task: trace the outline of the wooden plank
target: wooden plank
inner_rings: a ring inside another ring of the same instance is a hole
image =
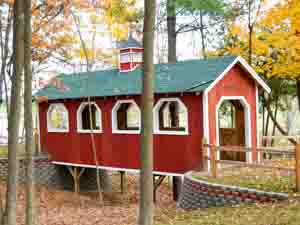
[[[206,158],[207,156],[207,151],[208,153],[207,149],[208,148],[204,146],[207,144],[208,144],[207,138],[203,138],[202,141],[202,160],[203,158],[202,163],[203,169],[206,170],[208,169],[208,162]]]
[[[283,167],[279,167],[271,166],[255,163],[250,163],[235,161],[221,160],[217,160],[217,163],[224,164],[238,165],[250,167],[255,168],[263,168],[268,169],[281,170],[285,171],[294,172],[295,170],[295,169]]]
[[[292,138],[299,139],[300,137],[300,136],[296,136],[298,135],[294,136],[263,136],[260,138],[265,139],[288,139]]]
[[[209,144],[204,144],[203,147],[208,148],[215,147],[217,151],[221,151],[236,152],[252,152],[254,148],[237,146],[229,146],[231,147],[225,146],[216,146]],[[288,154],[295,154],[295,148],[287,148],[269,147],[260,147],[255,149],[259,152],[275,153]]]
[[[124,189],[125,179],[125,173],[127,172],[123,171],[120,171],[120,179],[121,193],[124,193]]]
[[[211,171],[212,177],[216,178],[217,176],[217,154],[216,147],[214,146],[210,148],[211,152],[210,150],[211,155],[210,153],[211,159]]]

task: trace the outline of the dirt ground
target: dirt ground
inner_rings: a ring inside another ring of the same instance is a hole
[[[59,190],[52,187],[39,186],[37,189],[38,193],[39,215],[39,224],[44,225],[127,225],[136,224],[138,209],[138,175],[131,175],[126,177],[126,191],[123,195],[120,191],[119,175],[113,173],[113,192],[104,196],[104,203],[102,206],[97,199],[97,193],[81,193],[79,197],[72,192],[68,191]],[[155,220],[161,222],[169,222],[169,212],[176,210],[176,205],[172,198],[172,190],[167,178],[157,192],[157,202],[155,205]],[[20,186],[18,196],[17,217],[18,225],[24,224],[24,205],[25,201],[24,192],[24,187]],[[3,194],[5,191],[5,186],[3,182],[0,187]]]

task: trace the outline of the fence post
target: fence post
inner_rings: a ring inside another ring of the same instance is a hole
[[[211,173],[214,178],[218,177],[217,176],[217,169],[216,154],[217,156],[216,152],[217,150],[215,145],[214,145],[210,147],[210,157],[211,161],[210,159],[211,165]]]
[[[296,167],[295,165],[296,172],[295,170],[296,174],[296,191],[299,192],[300,192],[300,144],[297,144],[296,147],[296,153],[295,157],[296,161]]]
[[[208,142],[206,138],[204,138],[206,137],[202,138],[202,160],[203,170],[206,170],[207,172],[208,168],[208,159],[206,158],[207,156],[207,147],[204,146],[207,144],[208,144]]]

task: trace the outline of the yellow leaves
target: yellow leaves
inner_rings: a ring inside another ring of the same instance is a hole
[[[242,27],[236,24],[233,24],[231,27],[230,31],[231,35],[240,35],[242,33],[241,28]]]
[[[115,24],[111,26],[112,35],[118,40],[123,40],[127,39],[127,35],[129,31],[129,27],[128,24],[121,25],[119,24]]]
[[[275,76],[293,79],[300,79],[300,0],[290,0],[282,2],[267,10],[263,16],[257,21],[252,38],[252,55],[254,66],[257,72],[266,76],[269,77]],[[247,27],[242,24],[231,24],[228,34],[225,37],[225,45],[217,54],[223,53],[228,54],[239,55],[248,57],[249,47],[249,35]]]
[[[129,24],[133,21],[136,21],[138,9],[136,7],[136,1],[134,0],[106,0],[105,9],[103,17],[103,20],[108,26],[111,30],[114,37],[118,39],[122,39],[127,36]]]

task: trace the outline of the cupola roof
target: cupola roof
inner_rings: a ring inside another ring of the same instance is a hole
[[[120,49],[135,48],[143,48],[142,44],[135,39],[133,37],[131,33],[130,32],[128,39],[124,41],[118,41],[117,44],[117,48]]]

